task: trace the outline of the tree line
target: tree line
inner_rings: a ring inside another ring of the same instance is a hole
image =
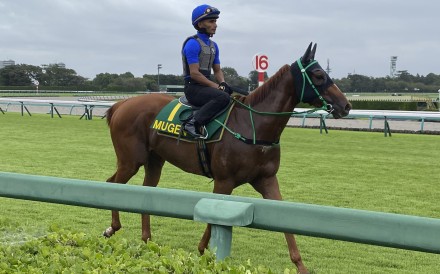
[[[398,71],[397,76],[395,77],[388,77],[390,76],[376,78],[355,74],[348,75],[348,76],[335,81],[339,88],[345,92],[357,93],[368,92],[378,92],[401,93],[434,93],[440,90],[440,75],[432,73],[427,74],[426,76],[416,75],[412,75],[406,71]]]
[[[160,90],[157,74],[145,74],[141,77],[136,77],[130,72],[120,74],[104,73],[97,74],[94,79],[88,79],[77,74],[75,70],[59,66],[58,64],[54,64],[42,67],[24,64],[18,64],[4,67],[0,69],[0,86],[7,87],[28,87],[38,85],[42,88],[56,88],[66,90],[70,90],[117,91],[125,92],[130,91],[156,91]],[[357,74],[350,74],[346,77],[333,80],[344,92],[360,93],[365,92],[385,92],[394,93],[417,92],[430,93],[437,92],[440,87],[440,75],[431,73],[425,76],[418,75],[412,75],[406,71],[398,71],[397,76],[392,78],[388,76],[375,78]],[[224,67],[223,70],[225,76],[225,80],[232,86],[245,90],[254,90],[258,85],[258,71],[251,71],[247,77],[240,76],[234,68],[230,67]],[[159,74],[160,85],[183,85],[184,81],[182,75],[163,74]],[[267,72],[264,79],[268,79]]]

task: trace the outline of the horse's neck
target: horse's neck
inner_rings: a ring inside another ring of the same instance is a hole
[[[287,87],[281,86],[283,87],[278,87],[271,90],[270,94],[266,97],[267,98],[255,107],[257,108],[261,108],[263,111],[276,113],[287,112],[291,112],[295,105],[294,99],[292,95],[289,91],[291,91]]]
[[[254,102],[253,107],[260,111],[277,113],[282,112],[291,112],[297,103],[297,100],[295,94],[293,78],[290,72],[290,68],[286,66],[281,69],[267,82],[261,87],[253,92],[257,93],[252,95],[260,99],[252,100],[249,101]]]
[[[290,117],[291,116],[285,113],[292,112],[297,102],[294,92],[293,80],[290,74],[290,71],[286,71],[283,75],[265,96],[264,99],[252,106],[252,108],[260,112],[271,113],[264,115],[254,115],[255,119],[255,125],[257,132],[264,132],[267,138],[279,138]]]

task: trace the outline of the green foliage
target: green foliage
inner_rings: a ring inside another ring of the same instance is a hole
[[[213,253],[208,251],[203,255],[189,253],[181,249],[176,250],[166,246],[161,246],[151,241],[146,244],[134,240],[98,237],[89,235],[81,232],[75,233],[61,229],[56,226],[51,226],[47,234],[30,240],[18,243],[3,242],[0,246],[0,273],[159,273],[222,273],[226,272],[231,273],[271,273],[269,269],[261,266],[256,268],[251,266],[249,262],[245,265],[235,265],[228,260],[217,262]],[[6,227],[10,233],[17,229],[15,225]]]
[[[428,93],[437,92],[438,88],[440,85],[440,75],[438,75],[431,73],[426,76],[422,76],[418,75],[414,76],[403,70],[396,78],[384,77],[375,78],[356,74],[351,74],[341,79],[335,79],[335,82],[342,91],[352,93],[375,92],[380,93],[384,92],[391,93],[418,92],[422,93],[423,92]]]
[[[184,85],[184,80],[182,76],[181,75],[161,74],[160,75],[160,85]],[[157,85],[157,75],[152,75],[144,74],[143,77],[145,80],[147,84],[147,90],[153,91],[157,91],[160,89]]]
[[[1,69],[0,70],[0,85],[9,86],[29,86],[37,82],[42,86],[79,86],[85,84],[86,78],[77,75],[73,69],[64,68],[57,65],[48,65],[43,68],[36,66],[22,64],[7,66]]]
[[[119,77],[117,74],[103,73],[101,73],[97,75],[96,76],[91,82],[101,90],[108,86],[115,80]]]
[[[248,90],[249,82],[249,80],[244,77],[239,76],[236,70],[230,67],[223,67],[222,70],[224,74],[225,80],[229,85],[233,87],[237,87],[243,90]]]
[[[59,96],[64,94],[63,91],[70,91],[74,92],[83,91],[94,91],[98,90],[96,86],[91,85],[91,82],[87,81],[85,84],[77,86],[45,86],[39,85],[39,90],[40,96],[42,91],[54,91],[53,95],[54,94]],[[30,86],[0,86],[0,92],[4,91],[5,90],[15,90],[19,92],[20,91],[35,91],[36,94],[36,87],[33,85]]]
[[[9,86],[28,86],[32,85],[34,80],[41,80],[43,73],[40,67],[22,64],[16,65],[7,66],[1,69],[0,70],[0,85]]]
[[[157,85],[157,75],[151,75],[145,74],[142,78],[136,77],[130,72],[118,75],[119,74],[99,73],[91,82],[96,86],[98,90],[103,91],[120,91],[124,92],[143,91],[149,90],[152,91],[157,91],[160,89]],[[182,85],[184,84],[182,76],[170,75],[164,75],[160,74],[160,82],[169,85]]]
[[[381,101],[377,100],[373,101],[353,101],[355,100],[349,102],[352,104],[353,109],[357,109],[380,110],[392,110],[413,111],[417,111],[417,102],[403,102],[385,101]],[[312,107],[308,104],[304,103],[297,104],[297,108],[310,108]]]
[[[44,68],[43,73],[40,80],[39,79],[39,84],[45,86],[76,86],[85,84],[86,78],[80,76],[72,69],[65,68],[58,65],[49,65]]]
[[[136,78],[131,72],[127,72],[122,74],[115,74],[103,73],[99,74],[91,81],[94,86],[96,86],[99,91],[121,91],[125,92],[142,91],[146,91],[146,83],[145,79],[141,78]]]
[[[258,86],[258,71],[254,70],[249,73],[248,77],[250,84],[250,89],[253,90],[257,88]],[[264,78],[265,80],[269,79],[267,72],[264,72]]]
[[[417,111],[417,102],[398,102],[376,101],[351,101],[351,103],[353,107],[353,109],[359,109],[380,110],[392,110],[413,111]]]
[[[30,86],[32,85],[26,86],[6,86],[2,85],[4,86],[0,86],[0,90],[35,90],[35,86]]]

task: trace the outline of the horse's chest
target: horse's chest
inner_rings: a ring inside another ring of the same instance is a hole
[[[259,157],[263,159],[271,158],[276,157],[280,155],[280,152],[279,147],[275,146],[270,146],[256,145],[258,146],[253,146],[251,154],[253,154],[253,157]]]
[[[250,163],[249,167],[254,171],[258,172],[258,170],[263,171],[265,170],[271,173],[274,170],[278,169],[280,158],[280,151],[278,147],[270,146],[254,146],[254,152],[249,155],[250,157],[247,158],[249,162],[246,164]]]
[[[272,154],[274,151],[272,146],[260,146],[260,149],[259,147],[258,151],[260,154],[265,155]]]

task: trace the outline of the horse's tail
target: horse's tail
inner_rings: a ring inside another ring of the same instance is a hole
[[[107,124],[110,125],[111,120],[114,113],[119,106],[127,100],[122,100],[117,102],[109,108],[106,112],[106,116]]]

